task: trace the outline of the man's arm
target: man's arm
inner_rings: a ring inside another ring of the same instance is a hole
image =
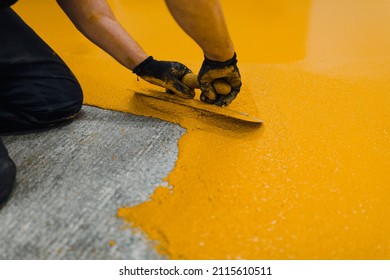
[[[209,59],[217,61],[225,61],[233,57],[234,53],[234,48],[233,43],[229,35],[221,6],[218,0],[166,0],[167,5],[172,15],[178,23],[189,36],[193,38],[202,49],[206,57]]]
[[[198,78],[202,92],[201,96],[201,100],[207,103],[223,106],[229,105],[235,98],[239,92],[241,87],[241,77],[237,65],[237,61],[233,43],[230,37],[219,0],[166,0],[167,5],[171,13],[178,23],[189,36],[193,38],[202,49],[205,55],[205,59],[198,75]],[[222,80],[230,84],[232,89],[227,95],[223,95],[216,92],[213,83],[217,80]]]
[[[163,87],[184,98],[193,98],[195,94],[193,90],[180,81],[186,74],[191,73],[191,70],[181,63],[168,61],[158,61],[147,55],[145,52],[120,24],[115,17],[109,6],[105,0],[57,0],[58,3],[81,33],[112,56],[123,65],[145,80],[153,84]]]
[[[129,69],[133,69],[148,57],[148,56],[145,52],[129,34],[123,28],[116,19],[106,1],[102,0],[57,0],[57,2],[68,16],[79,31],[89,39],[116,59],[116,60]]]

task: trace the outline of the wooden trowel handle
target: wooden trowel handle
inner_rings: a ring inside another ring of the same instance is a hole
[[[231,88],[230,84],[229,84],[222,79],[218,79],[213,82],[213,84],[214,88],[218,94],[220,94],[225,95],[230,93],[231,92]],[[199,89],[200,87],[197,77],[198,76],[192,73],[189,73],[182,78],[182,82],[191,88],[195,88]]]

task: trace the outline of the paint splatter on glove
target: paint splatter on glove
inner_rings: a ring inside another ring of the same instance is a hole
[[[134,73],[146,81],[155,85],[163,87],[167,89],[167,92],[173,93],[183,98],[190,99],[194,97],[195,95],[194,89],[192,89],[183,83],[181,80],[185,75],[193,72],[184,65],[178,62],[165,61],[161,61],[155,60],[151,55],[147,59],[134,68],[133,73]]]
[[[220,106],[228,106],[236,97],[240,91],[241,85],[241,77],[237,66],[237,62],[236,53],[232,58],[224,62],[213,61],[205,57],[203,64],[198,75],[198,79],[202,93],[200,99],[204,102],[210,104],[214,104]],[[213,86],[213,82],[217,80],[217,79],[221,79],[231,85],[231,90],[227,95],[220,94],[216,92]]]

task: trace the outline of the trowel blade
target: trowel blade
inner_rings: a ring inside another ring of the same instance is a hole
[[[225,107],[221,107],[214,105],[207,104],[195,99],[184,99],[171,94],[166,93],[153,90],[143,90],[135,92],[135,93],[140,95],[157,99],[173,103],[190,107],[199,110],[210,112],[218,115],[235,119],[247,122],[262,124],[263,122],[262,120],[245,112],[238,111]]]

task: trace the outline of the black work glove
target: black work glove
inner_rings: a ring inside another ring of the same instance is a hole
[[[164,61],[158,61],[149,56],[149,57],[133,69],[133,74],[134,73],[146,81],[155,85],[160,86],[166,88],[168,92],[173,93],[183,98],[190,99],[194,97],[195,95],[194,89],[192,89],[180,81],[185,75],[193,72],[184,65],[178,62]]]
[[[240,91],[241,85],[241,78],[237,64],[237,59],[235,53],[231,59],[224,62],[213,61],[205,57],[203,64],[198,75],[198,79],[202,93],[201,94],[201,101],[210,104],[214,104],[220,106],[227,106],[235,99],[237,95]],[[220,94],[216,92],[213,86],[213,82],[218,79],[222,79],[231,86],[231,90],[228,94],[224,95]]]

